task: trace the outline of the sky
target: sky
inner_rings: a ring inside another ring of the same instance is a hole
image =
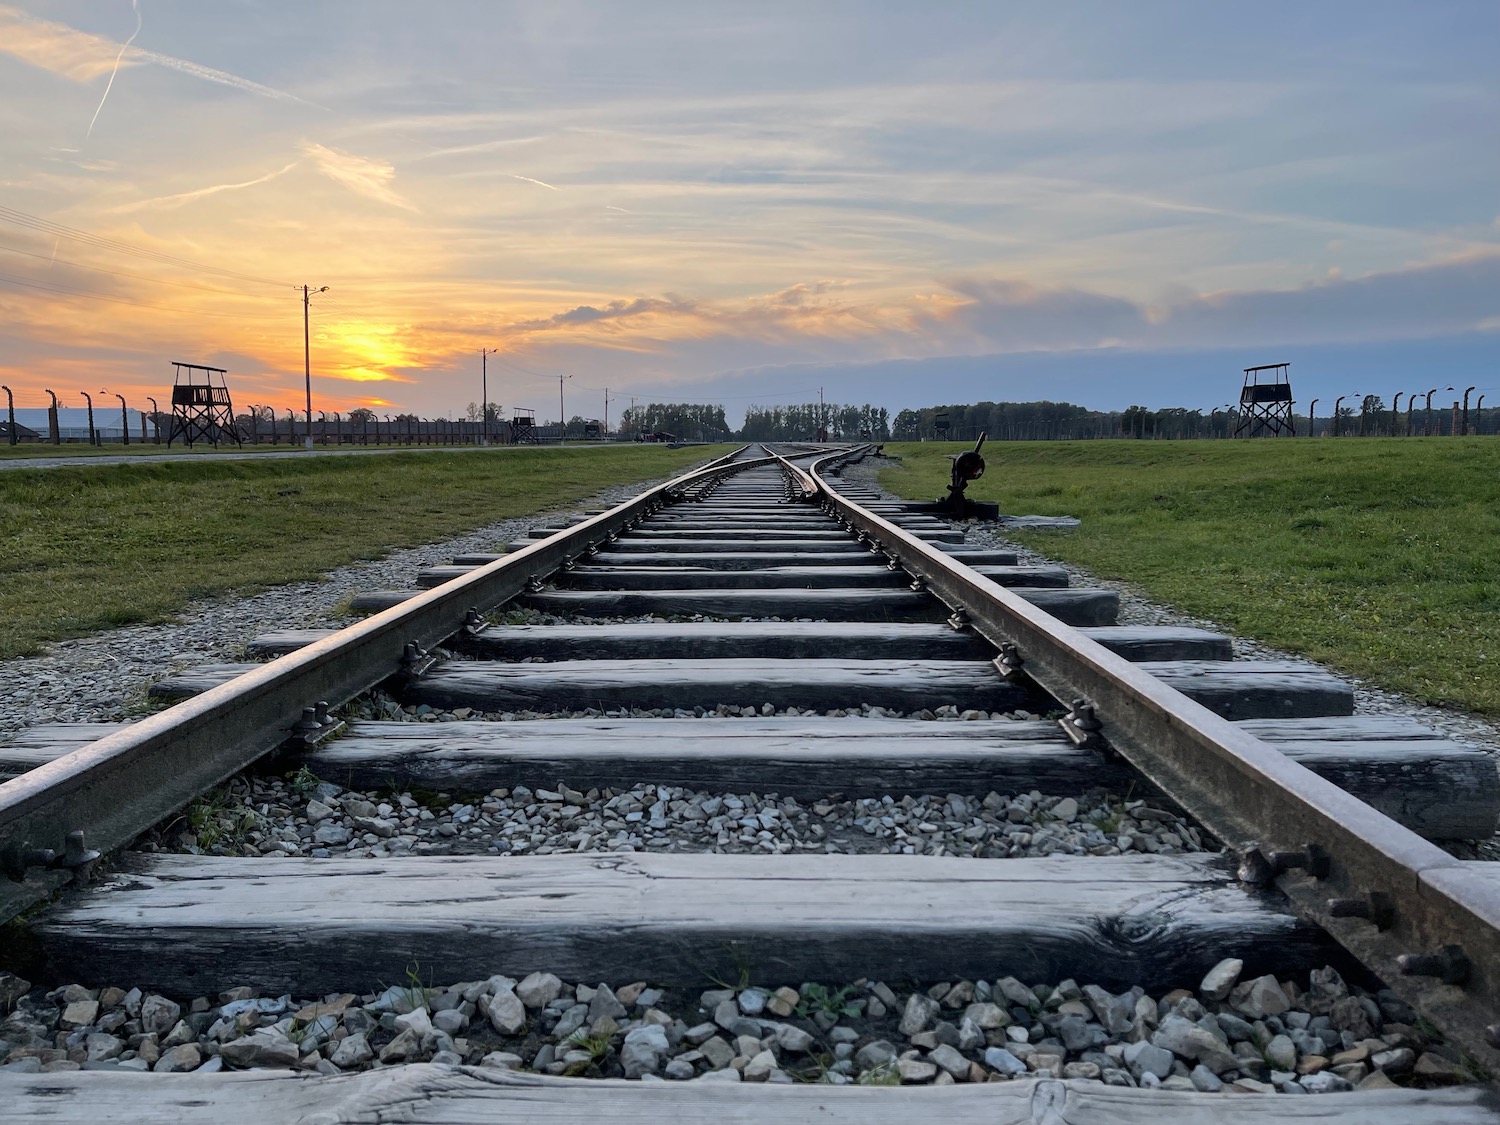
[[[630,401],[718,401],[729,410],[818,398],[899,408],[966,401],[1064,399],[1099,408],[1219,405],[1237,396],[1243,366],[1289,361],[1297,399],[1475,385],[1500,400],[1500,4],[1468,3],[943,2],[660,3],[336,0],[0,0],[0,377],[23,405],[82,404],[81,391],[162,396],[178,359],[225,368],[237,403],[303,407],[302,285],[309,285],[313,408],[462,416],[487,374],[490,400],[556,417],[560,383],[569,416],[617,417]]]

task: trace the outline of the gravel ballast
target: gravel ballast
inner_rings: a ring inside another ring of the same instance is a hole
[[[417,979],[363,995],[265,996],[243,986],[210,996],[171,998],[124,987],[43,989],[0,973],[0,1071],[30,1073],[93,1069],[204,1073],[226,1069],[291,1068],[331,1075],[411,1062],[462,1064],[580,1077],[784,1083],[945,1085],[1043,1076],[1202,1093],[1310,1094],[1472,1081],[1458,1053],[1418,1028],[1415,1013],[1391,993],[1352,990],[1331,967],[1313,972],[1306,985],[1269,976],[1241,982],[1239,960],[1221,962],[1199,983],[1154,998],[1138,988],[1119,994],[1072,981],[1030,986],[1013,977],[893,987],[881,982],[664,989],[646,984],[568,983],[544,972],[427,987]]]
[[[902,795],[803,802],[774,794],[708,792],[644,784],[628,789],[497,789],[485,795],[358,792],[302,774],[289,778],[242,776],[197,802],[139,844],[140,850],[240,856],[304,856],[320,859],[453,854],[534,855],[568,852],[620,852],[908,854],[992,858],[1074,855],[1171,854],[1217,850],[1217,844],[1179,816],[1139,800],[1097,790],[1082,795],[1003,794],[927,796]]]

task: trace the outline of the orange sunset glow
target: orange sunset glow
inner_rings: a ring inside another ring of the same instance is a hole
[[[479,396],[482,348],[498,349],[485,370],[492,401],[555,410],[558,376],[571,376],[569,413],[600,416],[604,395],[749,403],[832,395],[898,407],[953,398],[1074,396],[1107,407],[1142,398],[1198,404],[1206,370],[1238,370],[1244,349],[1311,347],[1333,368],[1365,369],[1392,344],[1431,341],[1479,367],[1500,359],[1500,228],[1491,191],[1498,157],[1476,103],[1495,94],[1481,7],[1469,33],[1387,20],[1353,53],[1309,51],[1319,65],[1266,61],[1260,26],[1173,8],[1008,11],[983,5],[763,7],[361,3],[206,5],[179,0],[0,2],[0,377],[26,406],[46,405],[45,388],[159,395],[178,359],[226,368],[236,401],[302,408],[302,285],[313,287],[309,339],[315,407],[335,411],[366,404],[457,417]],[[1055,357],[1047,387],[996,385],[1021,357]],[[1299,34],[1316,46],[1341,34],[1335,15],[1302,14]]]

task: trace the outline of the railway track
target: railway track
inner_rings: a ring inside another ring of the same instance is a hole
[[[841,466],[864,451],[749,448],[601,514],[415,576],[414,587],[359,598],[372,617],[338,633],[288,631],[249,646],[264,662],[206,666],[165,678],[153,691],[176,705],[129,726],[43,727],[0,749],[0,908],[9,924],[0,987],[0,1120],[200,1121],[248,1111],[283,1121],[654,1120],[671,1113],[732,1120],[917,1121],[960,1112],[991,1122],[1475,1122],[1500,1120],[1488,1073],[1496,1064],[1500,897],[1492,865],[1456,860],[1436,842],[1489,836],[1500,800],[1493,761],[1407,721],[1355,715],[1349,687],[1302,664],[1232,660],[1228,639],[1196,629],[1121,627],[1111,591],[1070,587],[1065,572],[964,545],[961,530],[840,481]],[[184,830],[183,807],[258,826],[228,849]]]

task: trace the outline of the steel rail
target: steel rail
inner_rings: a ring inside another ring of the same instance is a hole
[[[484,612],[507,601],[592,548],[621,533],[655,511],[720,478],[749,468],[777,464],[772,457],[733,461],[747,446],[692,472],[649,489],[623,503],[305,647],[6,782],[0,786],[0,871],[0,922],[43,899],[71,878],[71,872],[27,863],[33,849],[49,849],[64,855],[68,833],[83,830],[88,848],[106,852],[121,847],[204,792],[285,743],[305,717],[303,710],[322,700],[337,705],[397,673],[412,643],[424,650],[459,632],[472,608]]]
[[[1254,882],[1274,881],[1301,913],[1321,926],[1491,1073],[1500,1074],[1500,880],[1485,873],[1494,865],[1460,861],[1012,592],[839,493],[822,477],[823,468],[851,454],[837,453],[821,458],[805,474],[804,492],[852,530],[864,535],[996,647],[1013,643],[1021,671],[1059,700],[1090,703],[1107,743],[1242,857],[1242,876]]]

